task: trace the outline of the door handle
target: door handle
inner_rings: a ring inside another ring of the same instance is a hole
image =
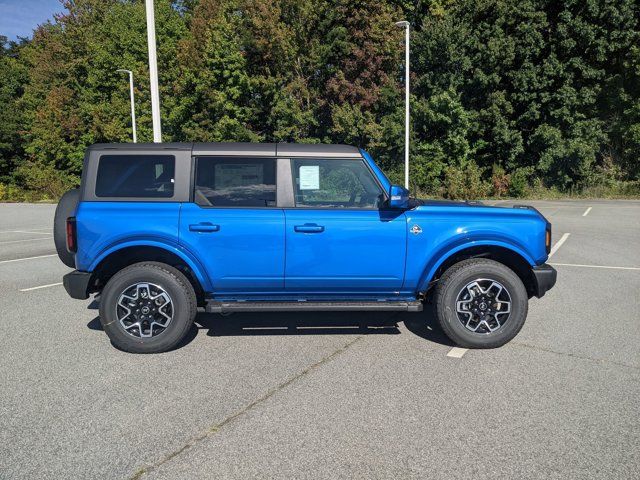
[[[315,224],[305,224],[303,225],[298,225],[294,226],[294,230],[295,232],[304,233],[320,233],[324,231],[324,226],[322,226]]]
[[[215,225],[209,222],[201,222],[203,223],[195,224],[190,224],[189,226],[189,230],[195,232],[201,232],[205,233],[210,232],[216,232],[220,230],[220,226],[219,225]]]

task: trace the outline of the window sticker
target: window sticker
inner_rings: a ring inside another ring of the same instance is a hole
[[[320,190],[319,168],[320,168],[317,164],[312,166],[299,166],[299,182],[300,190]]]

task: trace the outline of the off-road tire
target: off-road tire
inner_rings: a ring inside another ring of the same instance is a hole
[[[102,292],[100,303],[100,320],[103,328],[109,337],[113,345],[124,351],[134,353],[159,353],[175,348],[183,339],[191,328],[197,312],[197,304],[195,292],[190,282],[180,271],[166,264],[157,262],[141,262],[127,267],[115,274],[107,283]],[[127,332],[117,318],[117,303],[121,293],[131,285],[145,282],[158,285],[168,293],[173,303],[173,317],[167,328],[156,336],[145,338],[136,337]]]
[[[435,291],[435,303],[437,319],[443,331],[456,345],[466,348],[494,348],[502,346],[514,338],[519,332],[524,324],[528,309],[528,296],[525,286],[517,274],[501,263],[488,259],[468,259],[453,265],[442,276],[438,282]],[[456,310],[456,303],[459,292],[468,284],[477,279],[489,279],[498,281],[507,289],[511,298],[511,314],[501,327],[491,333],[478,333],[468,330],[459,319]]]
[[[67,218],[75,216],[76,211],[80,196],[80,189],[73,189],[68,191],[61,197],[55,210],[53,230],[54,242],[58,256],[65,265],[71,268],[75,268],[75,261],[74,254],[67,251],[66,236],[66,224]]]

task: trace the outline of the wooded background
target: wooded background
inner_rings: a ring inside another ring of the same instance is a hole
[[[405,19],[411,21],[412,116],[411,189],[421,195],[450,197],[525,196],[547,192],[640,195],[640,6],[638,0],[336,0],[155,0],[163,141],[339,142],[366,148],[393,180],[402,181],[404,139],[403,32],[393,22]],[[144,1],[140,0],[75,0],[61,2],[61,14],[37,29],[31,38],[9,43],[3,36],[0,54],[0,199],[30,200],[56,197],[79,180],[85,147],[95,142],[129,142],[131,133],[127,75],[115,72],[119,67],[134,71],[139,142],[152,140]]]

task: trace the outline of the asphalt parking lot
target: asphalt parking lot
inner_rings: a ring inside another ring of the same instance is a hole
[[[222,479],[451,478],[639,478],[640,454],[640,201],[530,201],[554,223],[554,254],[550,260],[559,271],[558,285],[542,299],[532,299],[527,323],[516,339],[498,350],[470,351],[453,348],[434,325],[429,312],[418,314],[236,314],[228,317],[200,314],[188,340],[179,349],[160,355],[131,355],[114,349],[100,328],[95,302],[70,300],[59,282],[68,269],[56,257],[51,232],[54,205],[0,204],[0,478],[218,478]]]

